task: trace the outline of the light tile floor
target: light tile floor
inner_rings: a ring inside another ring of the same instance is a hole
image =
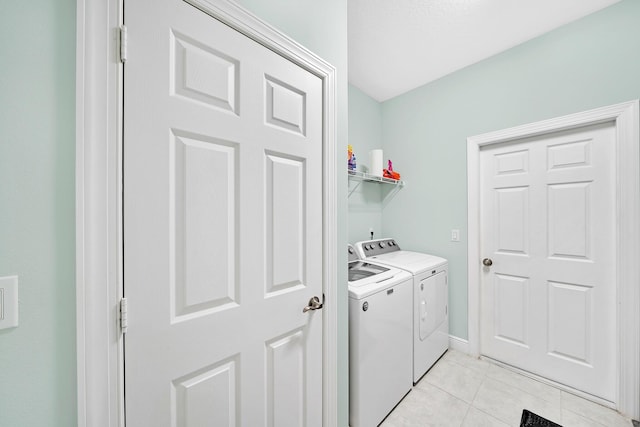
[[[421,380],[388,417],[381,427],[424,427],[428,426],[477,427],[519,427],[523,408],[566,427],[630,427],[633,423],[613,410],[565,392],[483,360],[475,358],[450,349]]]

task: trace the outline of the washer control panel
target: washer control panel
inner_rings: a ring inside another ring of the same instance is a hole
[[[392,239],[376,239],[378,240],[373,240],[358,242],[356,245],[360,251],[366,257],[374,256],[387,253],[401,250],[397,243]]]

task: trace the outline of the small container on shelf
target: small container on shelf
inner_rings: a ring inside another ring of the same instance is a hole
[[[350,172],[353,171],[355,172],[357,168],[356,160],[356,156],[353,152],[352,146],[348,144],[348,169]]]

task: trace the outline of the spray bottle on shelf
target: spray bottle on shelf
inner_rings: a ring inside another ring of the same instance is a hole
[[[356,169],[356,157],[354,153],[353,152],[352,145],[348,145],[348,170],[351,171],[355,171]]]

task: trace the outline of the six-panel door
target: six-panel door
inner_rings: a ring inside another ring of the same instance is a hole
[[[129,329],[125,339],[125,385],[127,426],[318,426],[322,424],[322,310],[302,312],[311,297],[322,296],[322,80],[181,0],[125,2],[125,20],[129,35],[129,59],[125,66],[124,145],[124,288],[129,308]]]
[[[615,158],[615,127],[611,124],[602,124],[486,147],[481,150],[481,258],[491,258],[493,265],[482,267],[481,298],[481,352],[485,355],[612,402],[616,400],[616,295]]]

